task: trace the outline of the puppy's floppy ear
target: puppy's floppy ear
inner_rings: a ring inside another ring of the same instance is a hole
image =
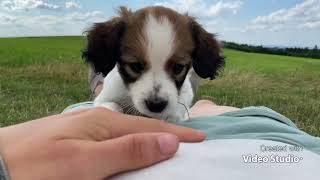
[[[190,21],[191,31],[195,45],[195,48],[192,54],[193,64],[193,68],[198,75],[202,78],[210,78],[211,80],[215,78],[215,77],[218,73],[219,69],[223,67],[224,65],[224,58],[220,53],[220,48],[219,44],[216,39],[215,39],[213,34],[209,33],[201,27],[201,25],[197,23],[194,19],[190,17]]]
[[[100,23],[96,23],[87,33],[87,47],[83,52],[82,57],[90,64],[94,67],[95,72],[101,72],[104,76],[108,74],[115,66],[117,61],[120,57],[120,49],[121,39],[125,29],[126,24],[122,17],[116,17],[106,22]]]

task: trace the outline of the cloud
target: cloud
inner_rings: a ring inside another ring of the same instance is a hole
[[[308,22],[303,24],[302,27],[313,28],[320,28],[320,21],[316,21],[314,22]]]
[[[93,11],[91,12],[86,12],[82,13],[78,12],[70,13],[62,16],[54,15],[46,15],[34,16],[18,15],[16,16],[8,14],[0,14],[0,25],[19,25],[33,27],[40,25],[46,25],[50,24],[54,25],[65,24],[83,22],[89,22],[102,21],[106,19],[103,13],[99,11]]]
[[[306,0],[298,5],[297,3],[294,7],[287,9],[281,9],[271,13],[265,16],[259,16],[252,20],[250,24],[247,28],[250,30],[268,30],[275,31],[284,29],[295,28],[316,28],[320,27],[320,0]]]
[[[78,9],[82,7],[77,3],[73,1],[68,1],[66,2],[65,3],[65,7],[68,9]]]
[[[96,21],[100,21],[105,20],[104,14],[102,12],[98,11],[94,11],[90,12],[82,13],[77,12],[69,14],[65,17],[65,20],[73,22],[76,22],[81,21],[79,22],[85,21],[92,22]]]
[[[224,1],[218,1],[218,2],[214,4],[210,4],[206,2],[203,0],[170,0],[172,1],[168,1],[155,3],[155,5],[159,5],[168,7],[176,10],[183,13],[187,12],[192,15],[203,18],[214,17],[224,14],[228,14],[229,13],[233,14],[237,14],[241,7],[243,3],[243,2],[239,0],[226,2]]]
[[[10,15],[6,14],[0,14],[0,25],[6,25],[14,23],[17,21],[17,17],[15,16]]]
[[[39,9],[55,10],[59,10],[60,8],[60,6],[53,4],[47,3],[41,0],[4,0],[0,3],[0,7],[5,10],[10,11],[24,10]]]
[[[41,15],[37,16],[27,15],[12,15],[8,14],[0,13],[0,36],[28,36],[51,35],[79,35],[89,27],[92,23],[97,22],[105,21],[106,19],[105,15],[99,11],[94,11],[90,12],[77,12],[61,15]],[[12,28],[12,31],[7,30]]]

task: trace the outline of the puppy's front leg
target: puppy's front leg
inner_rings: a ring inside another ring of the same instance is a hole
[[[118,104],[114,102],[105,102],[103,103],[99,103],[95,104],[95,107],[103,107],[108,109],[112,111],[119,112],[123,112],[123,111],[119,104]]]

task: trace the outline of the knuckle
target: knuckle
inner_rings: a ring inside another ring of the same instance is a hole
[[[151,161],[150,155],[148,153],[147,155],[147,150],[148,146],[145,140],[144,142],[143,140],[144,139],[137,136],[129,136],[129,138],[127,146],[128,154],[130,159],[135,163],[140,163],[142,162],[147,163]]]

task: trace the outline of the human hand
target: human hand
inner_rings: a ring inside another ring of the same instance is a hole
[[[51,116],[0,129],[0,150],[5,160],[12,180],[47,179],[45,180],[58,179],[96,180],[106,178],[118,173],[135,169],[142,168],[167,159],[173,156],[178,148],[178,141],[193,142],[201,141],[205,138],[204,134],[188,128],[180,127],[157,120],[141,117],[126,115],[110,111],[104,108],[93,109],[73,112]]]

